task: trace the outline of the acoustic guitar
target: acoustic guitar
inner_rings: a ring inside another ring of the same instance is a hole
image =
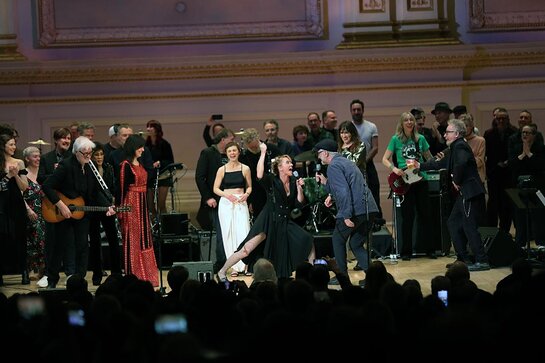
[[[85,206],[84,201],[82,197],[78,197],[74,199],[71,199],[58,192],[57,193],[59,197],[68,207],[72,213],[72,218],[78,220],[84,217],[85,212],[94,212],[107,211],[110,207],[100,206]],[[60,212],[58,208],[47,198],[43,198],[42,203],[42,214],[45,221],[52,223],[57,223],[63,221],[65,218]],[[116,212],[129,212],[132,208],[129,206],[119,206],[115,208]]]
[[[402,170],[405,172],[405,176],[400,176],[393,172],[388,176],[388,182],[393,192],[398,195],[402,195],[406,194],[409,189],[410,185],[419,181],[422,180],[422,175],[420,175],[419,170],[414,168],[409,168],[407,167]]]

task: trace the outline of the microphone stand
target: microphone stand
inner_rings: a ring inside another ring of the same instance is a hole
[[[161,216],[161,212],[158,203],[158,183],[160,171],[159,168],[156,168],[156,176],[154,182],[154,203],[156,211],[156,224],[157,230],[158,260],[159,277],[160,283],[159,292],[162,296],[166,294],[166,290],[163,284],[162,265],[162,233]]]

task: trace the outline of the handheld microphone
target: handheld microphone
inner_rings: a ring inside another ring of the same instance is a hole
[[[299,174],[297,170],[294,170],[292,173],[293,177],[297,178],[295,179],[299,178]]]
[[[438,161],[442,159],[447,157],[450,153],[450,148],[449,148],[442,150],[443,156],[443,158],[441,158],[438,156],[435,157],[435,160]]]
[[[323,165],[320,163],[316,163],[315,170],[316,174],[317,173],[321,171],[321,167]]]

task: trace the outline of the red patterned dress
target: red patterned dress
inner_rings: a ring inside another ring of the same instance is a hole
[[[127,206],[131,206],[131,211],[127,213],[119,213],[118,216],[120,223],[122,234],[125,274],[133,274],[142,280],[150,281],[153,286],[159,286],[158,274],[158,270],[153,247],[153,242],[149,217],[146,199],[147,183],[147,171],[140,165],[134,165],[126,160],[121,163],[120,180],[122,205]]]

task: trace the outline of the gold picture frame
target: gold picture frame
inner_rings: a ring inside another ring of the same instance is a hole
[[[386,0],[359,0],[359,7],[360,13],[384,13],[386,10]]]
[[[408,11],[426,11],[433,10],[434,8],[434,4],[433,0],[407,0],[407,7]]]

